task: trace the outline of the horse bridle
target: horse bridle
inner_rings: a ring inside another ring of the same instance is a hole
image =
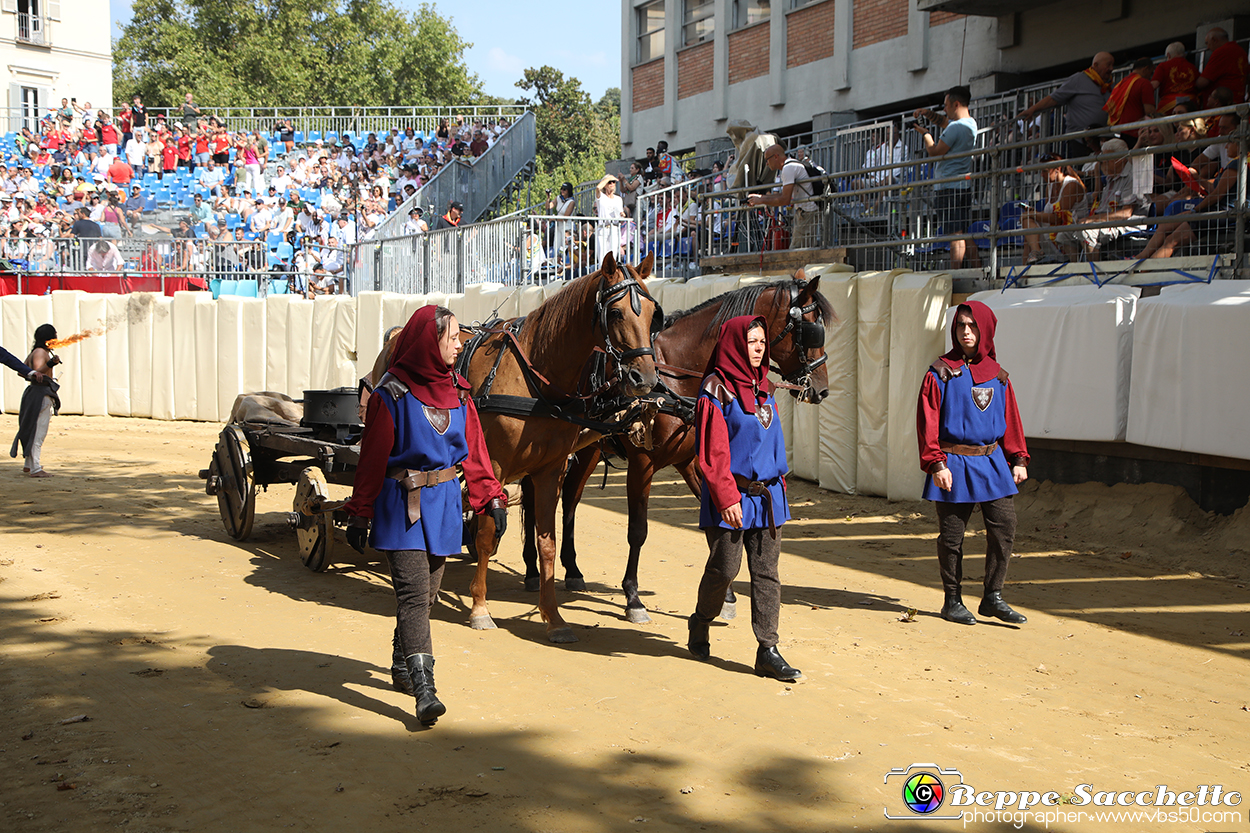
[[[776,345],[788,334],[793,338],[795,352],[799,357],[800,364],[798,368],[790,374],[783,373],[775,364],[772,369],[788,382],[800,386],[802,396],[815,392],[811,380],[813,372],[827,362],[827,354],[823,354],[814,361],[809,360],[808,353],[810,349],[823,348],[825,343],[825,328],[819,321],[811,322],[804,320],[804,316],[818,310],[820,305],[814,299],[809,305],[797,306],[795,299],[795,291],[803,288],[804,284],[796,280],[789,287],[790,301],[786,326],[770,341],[770,349]]]
[[[631,277],[613,286],[606,286],[606,275],[601,280],[596,296],[596,313],[598,322],[603,335],[605,352],[615,360],[619,366],[641,356],[654,356],[654,347],[650,346],[621,351],[613,345],[608,329],[607,317],[611,304],[628,294],[631,308],[636,317],[641,314],[641,298],[647,292],[637,279]],[[660,304],[648,294],[648,298],[655,306],[651,321],[649,340],[653,344],[655,337],[663,327],[664,315]]]

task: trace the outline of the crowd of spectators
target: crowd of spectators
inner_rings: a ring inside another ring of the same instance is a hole
[[[279,119],[271,133],[233,130],[221,119],[200,109],[189,92],[178,109],[152,114],[137,95],[115,114],[69,98],[39,120],[37,132],[25,127],[6,142],[7,160],[0,167],[0,256],[32,269],[89,268],[115,260],[91,257],[64,238],[108,238],[150,262],[160,251],[167,271],[292,271],[301,290],[315,283],[314,270],[340,275],[347,246],[370,238],[379,225],[447,164],[471,164],[490,148],[509,125],[507,119],[480,121],[443,119],[430,137],[419,135],[412,127],[397,125],[385,133],[311,135],[304,143],[289,119]],[[175,210],[175,224],[154,223],[157,195],[176,188],[187,197]],[[429,226],[419,220],[407,226],[422,232]],[[173,236],[174,244],[159,244],[150,239]],[[135,236],[154,243],[145,248],[141,241],[125,242]]]

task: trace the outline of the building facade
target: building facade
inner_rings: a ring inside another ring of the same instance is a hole
[[[38,119],[60,106],[61,98],[74,99],[81,106],[91,103],[95,108],[110,109],[113,101],[110,21],[108,0],[0,0],[0,60],[7,86],[8,131],[17,131],[23,126],[34,128]]]
[[[1250,34],[1246,0],[1197,0],[1182,5],[1168,0],[869,0],[622,0],[622,156],[642,156],[645,148],[665,139],[672,150],[701,149],[721,140],[729,119],[743,119],[782,135],[832,128],[871,116],[940,103],[944,91],[955,84],[970,84],[975,97],[1060,77],[1085,67],[1095,51],[1111,51],[1119,64],[1138,56],[1159,57],[1168,42],[1178,40],[1200,49],[1206,27],[1221,24],[1237,39]]]

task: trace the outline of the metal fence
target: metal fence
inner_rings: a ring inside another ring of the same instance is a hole
[[[1207,211],[1176,217],[1200,204],[1171,165],[1174,154],[1187,158],[1203,149],[1227,144],[1220,138],[1165,141],[1123,151],[1065,160],[1038,158],[1047,152],[1059,157],[1069,141],[1095,137],[1106,132],[1102,129],[1057,136],[1038,135],[943,157],[948,162],[967,160],[968,172],[938,177],[937,160],[918,153],[906,159],[866,158],[825,177],[799,183],[805,192],[819,181],[826,191],[811,198],[815,212],[747,206],[746,198],[773,186],[700,196],[700,252],[703,257],[754,253],[787,248],[846,248],[849,261],[859,269],[909,268],[919,270],[977,268],[992,279],[1005,279],[1036,263],[1036,271],[1061,271],[1061,264],[1127,261],[1136,269],[1147,257],[1230,255],[1233,270],[1245,270],[1246,171],[1244,139],[1234,185],[1223,198],[1205,204]],[[1121,130],[1183,124],[1194,116],[1186,114],[1119,126]],[[1068,181],[1081,199],[1057,211],[1057,196]],[[1246,120],[1250,105],[1206,112],[1211,119],[1234,111]],[[1207,165],[1218,178],[1221,167],[1218,155]],[[878,135],[888,147],[891,133]],[[1099,266],[1088,268],[1098,280]]]
[[[55,238],[37,237],[8,237],[0,241],[0,276],[9,276],[19,294],[34,294],[59,289],[86,289],[94,291],[173,291],[177,289],[199,289],[221,294],[260,296],[290,292],[304,294],[349,292],[348,273],[353,250],[307,241],[297,249],[286,243],[272,245],[263,240],[233,239]],[[319,263],[325,272],[313,269]]]
[[[459,123],[472,126],[475,121],[487,124],[504,120],[515,121],[528,111],[523,105],[467,105],[374,107],[288,106],[266,107],[219,107],[197,104],[204,118],[215,117],[233,131],[258,131],[267,136],[279,132],[281,123],[290,120],[298,143],[310,142],[317,138],[335,137],[346,133],[361,138],[372,131],[380,138],[396,126],[401,131],[409,127],[427,137],[434,137],[444,119],[453,131]],[[8,108],[8,130],[16,132],[24,126],[36,130],[38,119],[53,112],[54,102],[44,102],[40,110]],[[171,124],[182,121],[181,105],[176,107],[148,107],[149,120],[162,116]],[[115,116],[122,111],[125,103],[118,103],[109,111]]]
[[[481,156],[469,161],[456,160],[444,167],[377,228],[377,237],[393,237],[398,235],[412,207],[419,206],[426,210],[428,222],[447,210],[450,202],[457,201],[464,205],[464,222],[471,222],[484,214],[500,193],[516,180],[517,176],[533,165],[536,152],[535,116],[527,111],[501,135]]]

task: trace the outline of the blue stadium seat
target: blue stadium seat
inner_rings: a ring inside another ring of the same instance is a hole
[[[322,138],[322,134],[318,131],[310,131],[308,134],[308,143],[314,143]]]
[[[275,251],[275,255],[280,259],[284,258],[288,261],[293,260],[294,250],[292,244],[284,242],[278,245]]]
[[[304,135],[303,131],[298,131],[298,130],[294,132],[294,142],[298,145],[304,144]]]
[[[241,218],[239,214],[231,213],[225,216],[227,228],[232,232],[241,224]]]
[[[284,242],[282,233],[275,231],[271,231],[267,233],[266,242],[267,246],[271,252],[276,250]]]
[[[149,194],[146,199],[143,210],[146,212],[156,211],[158,207],[158,202],[156,196],[153,194]]]

